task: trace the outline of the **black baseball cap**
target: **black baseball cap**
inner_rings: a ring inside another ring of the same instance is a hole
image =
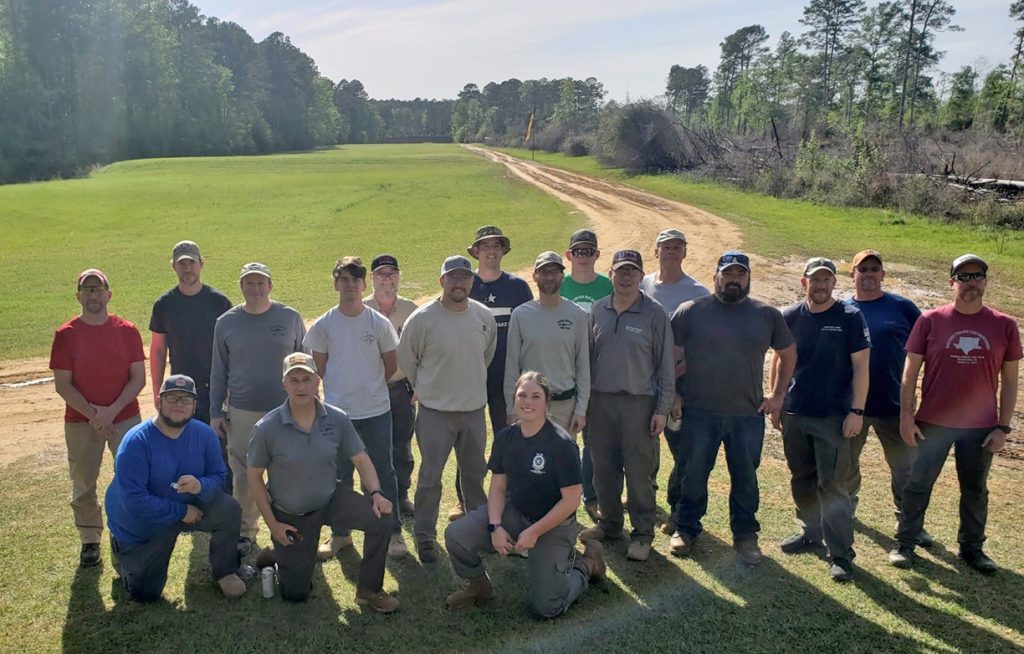
[[[739,266],[750,272],[750,261],[747,255],[738,251],[726,251],[718,260],[716,271],[721,272],[727,268],[735,265]]]
[[[597,236],[592,230],[586,229],[579,229],[570,236],[569,250],[578,245],[590,245],[594,247],[598,247]]]
[[[612,270],[616,270],[626,265],[632,266],[643,272],[643,262],[641,254],[635,250],[619,250],[613,255],[612,264]]]
[[[380,267],[390,266],[396,270],[400,270],[397,259],[393,255],[387,254],[380,254],[373,258],[371,265],[371,272],[376,272]]]

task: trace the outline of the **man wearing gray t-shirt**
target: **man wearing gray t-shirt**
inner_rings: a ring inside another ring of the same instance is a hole
[[[219,436],[226,436],[229,461],[233,476],[232,494],[242,507],[242,524],[238,549],[243,556],[252,552],[257,531],[259,514],[250,495],[246,472],[247,452],[252,428],[264,414],[280,404],[286,398],[278,376],[280,361],[285,355],[302,350],[305,327],[299,312],[269,298],[273,287],[270,270],[264,263],[252,262],[242,267],[239,279],[244,303],[229,310],[218,318],[214,330],[214,343],[210,387],[210,425]]]
[[[392,504],[383,494],[373,464],[351,422],[340,409],[321,402],[318,398],[319,379],[313,356],[300,352],[284,356],[282,384],[288,400],[265,416],[254,426],[248,454],[248,480],[255,501],[272,535],[273,553],[261,554],[261,565],[276,565],[282,598],[289,601],[304,601],[309,594],[316,558],[317,539],[322,525],[328,524],[337,529],[356,529],[365,532],[363,556],[358,577],[355,602],[388,614],[398,609],[399,601],[383,591],[386,551],[391,525]],[[338,481],[343,466],[351,465],[357,470],[366,490],[365,496]]]
[[[760,502],[757,475],[763,444],[765,415],[779,415],[796,359],[795,342],[779,310],[749,297],[750,281],[750,259],[740,252],[730,251],[720,257],[715,276],[715,294],[682,304],[671,318],[676,347],[682,348],[686,370],[683,386],[682,429],[688,439],[688,452],[675,519],[677,530],[669,543],[674,556],[690,555],[694,542],[703,530],[701,520],[707,511],[709,475],[715,464],[720,445],[724,445],[731,484],[729,503],[733,545],[742,563],[756,566],[762,558],[757,538],[760,526],[755,517]],[[763,393],[763,366],[768,347],[780,355],[780,368],[773,387],[767,395]]]
[[[685,235],[681,230],[670,228],[661,231],[656,237],[654,254],[659,264],[659,270],[646,275],[641,282],[640,288],[648,297],[652,297],[662,305],[670,317],[682,303],[709,295],[708,288],[683,271],[682,264],[687,254],[687,243]],[[666,497],[670,511],[678,503],[682,475],[685,469],[685,442],[680,424],[681,406],[678,393],[664,431],[665,439],[674,461],[669,476]],[[677,387],[682,380],[681,351],[676,347],[675,352]],[[675,531],[674,519],[669,515],[665,520],[661,531],[667,535],[672,535]],[[656,468],[652,480],[657,490],[657,475],[660,466]]]

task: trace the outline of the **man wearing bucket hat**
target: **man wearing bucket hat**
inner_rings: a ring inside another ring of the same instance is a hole
[[[561,256],[557,252],[549,251],[540,254],[535,262],[533,275],[540,294],[539,299],[522,304],[513,311],[509,325],[505,371],[506,406],[512,406],[516,384],[520,374],[531,370],[541,372],[549,379],[552,386],[549,409],[551,420],[571,434],[578,433],[584,426],[590,390],[589,341],[589,318],[587,312],[574,303],[561,297],[559,290],[565,274]],[[513,423],[517,416],[509,415],[509,424]]]
[[[258,528],[259,514],[250,494],[246,469],[247,451],[253,426],[267,412],[281,404],[285,395],[280,382],[280,361],[286,354],[301,351],[306,328],[298,311],[270,299],[273,284],[269,267],[260,262],[250,262],[242,267],[239,278],[244,303],[229,310],[217,320],[214,331],[214,349],[211,370],[211,428],[227,437],[229,461],[233,474],[233,495],[242,508],[242,523],[239,550],[244,555],[251,553]]]
[[[504,391],[504,373],[508,327],[512,311],[520,305],[533,299],[533,294],[526,281],[501,269],[502,258],[511,250],[510,240],[497,226],[485,225],[477,230],[473,241],[466,250],[478,263],[469,297],[485,305],[493,313],[497,328],[495,354],[488,367],[487,376],[487,407],[492,433],[496,433],[506,426],[508,414]],[[460,474],[457,470],[456,487],[459,504],[449,513],[449,520],[457,519],[466,513],[459,482]]]
[[[418,399],[419,407],[416,423],[417,440],[420,452],[420,467],[415,498],[414,531],[417,553],[423,564],[437,561],[436,525],[441,495],[441,478],[450,453],[454,449],[462,474],[458,482],[467,510],[486,502],[483,484],[485,473],[486,429],[483,410],[487,400],[487,366],[495,355],[496,329],[494,315],[484,306],[469,297],[473,281],[472,264],[465,256],[450,256],[441,265],[439,283],[442,289],[441,296],[419,307],[407,320],[400,339],[398,361],[400,368],[405,371]]]
[[[688,556],[703,528],[701,521],[707,512],[709,475],[716,461],[723,444],[730,478],[729,509],[733,546],[743,564],[758,565],[762,557],[758,542],[759,523],[756,517],[760,499],[757,472],[761,459],[766,415],[778,416],[797,357],[794,340],[779,310],[749,297],[751,272],[749,256],[731,250],[720,257],[715,271],[715,294],[682,303],[671,319],[676,345],[682,349],[687,372],[684,379],[682,424],[689,450],[676,509],[676,531],[670,543],[674,556]],[[768,394],[764,392],[763,373],[765,354],[769,348],[779,354],[782,365]]]
[[[145,383],[145,357],[139,332],[134,324],[108,311],[107,307],[112,295],[106,274],[97,269],[88,269],[77,275],[76,298],[81,306],[81,314],[55,330],[49,365],[53,371],[56,391],[65,402],[64,428],[72,486],[71,503],[75,524],[81,540],[79,562],[82,567],[96,566],[100,561],[100,543],[103,526],[102,510],[98,502],[96,488],[105,446],[114,456],[124,434],[141,420],[137,397]]]
[[[643,275],[643,259],[636,250],[620,250],[613,256],[610,274],[614,289],[612,295],[594,303],[590,317],[591,347],[591,398],[587,419],[590,429],[590,442],[594,473],[593,478],[600,510],[598,526],[581,531],[580,540],[618,539],[623,535],[624,522],[621,495],[624,476],[627,489],[627,502],[632,528],[627,554],[629,560],[646,561],[650,554],[654,533],[656,503],[651,477],[657,463],[659,440],[674,399],[675,365],[673,344],[669,318],[660,304],[640,291],[639,285]]]
[[[829,553],[831,578],[838,583],[852,580],[853,540],[853,515],[846,484],[850,453],[850,441],[861,431],[869,378],[870,337],[864,318],[856,307],[834,300],[836,266],[831,260],[815,256],[806,262],[801,282],[807,299],[788,307],[783,314],[796,342],[797,362],[781,419],[785,455],[791,472],[791,488],[801,531],[783,540],[780,547],[784,553],[795,554],[819,549],[823,537]],[[777,352],[773,358],[771,379],[774,383],[782,373],[781,358]]]
[[[123,439],[116,458],[114,478],[107,490],[108,521],[117,570],[125,587],[134,599],[145,602],[158,600],[166,583],[169,562],[180,533],[197,531],[210,533],[209,556],[211,575],[227,598],[240,597],[246,589],[243,577],[250,578],[253,572],[248,566],[239,571],[239,554],[236,546],[241,522],[241,511],[237,501],[223,491],[226,472],[217,438],[209,426],[192,418],[198,395],[195,382],[186,375],[171,375],[162,383],[157,396],[157,416],[133,428]]]
[[[988,506],[987,480],[993,456],[1002,450],[1011,430],[1010,423],[1016,403],[1020,359],[1024,357],[1019,330],[1014,319],[985,305],[989,266],[980,256],[966,253],[951,262],[949,283],[953,291],[953,303],[924,312],[912,330],[906,346],[907,356],[901,387],[900,434],[906,444],[917,449],[917,457],[903,493],[896,548],[889,555],[890,563],[898,567],[910,567],[914,561],[914,547],[921,531],[932,490],[952,447],[954,451],[960,491],[959,557],[972,568],[984,574],[996,573],[997,565],[983,552]],[[915,414],[917,383],[923,367],[921,402]]]

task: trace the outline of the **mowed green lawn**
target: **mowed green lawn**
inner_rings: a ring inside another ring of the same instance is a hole
[[[0,276],[7,286],[0,296],[0,360],[47,354],[54,329],[79,310],[73,295],[76,274],[87,267],[99,267],[109,275],[114,295],[110,308],[147,330],[152,301],[177,282],[169,265],[171,247],[180,239],[197,240],[207,261],[203,279],[240,301],[236,278],[242,264],[256,259],[269,265],[274,275],[274,298],[293,306],[307,319],[314,318],[338,301],[330,275],[335,260],[344,255],[360,255],[367,264],[374,255],[388,250],[401,260],[405,293],[415,298],[435,291],[441,261],[450,254],[464,254],[477,226],[496,223],[511,237],[513,248],[507,266],[515,271],[529,265],[541,250],[562,248],[570,232],[582,225],[580,217],[541,191],[506,177],[504,168],[453,145],[348,146],[316,152],[255,157],[190,158],[130,161],[110,165],[83,179],[0,187]]]

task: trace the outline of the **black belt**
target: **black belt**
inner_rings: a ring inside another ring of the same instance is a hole
[[[321,509],[319,509],[303,513],[297,513],[286,510],[276,504],[272,504],[272,508],[279,512],[290,516],[301,517],[306,517],[311,515],[315,513]]]
[[[562,392],[556,393],[551,394],[551,401],[563,401],[568,400],[576,396],[576,391],[575,387],[570,389]]]

